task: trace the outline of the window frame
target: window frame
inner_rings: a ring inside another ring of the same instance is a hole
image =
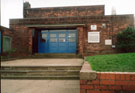
[[[5,36],[4,34],[3,39],[3,52],[5,52],[9,51],[12,47],[12,37],[8,36]],[[6,42],[5,38],[8,38],[10,40],[9,49],[4,49],[4,39]]]

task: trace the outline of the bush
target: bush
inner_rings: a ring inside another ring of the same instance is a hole
[[[119,50],[117,51],[123,52],[127,52],[125,53],[130,52],[135,52],[135,28],[131,27],[128,27],[128,28],[124,30],[117,35],[117,41],[116,48]]]

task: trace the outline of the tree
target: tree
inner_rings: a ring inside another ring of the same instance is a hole
[[[117,38],[116,49],[117,47],[118,51],[123,52],[135,52],[135,28],[131,27],[128,27],[128,28],[119,33],[118,33]]]

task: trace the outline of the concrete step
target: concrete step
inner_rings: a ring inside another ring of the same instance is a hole
[[[46,77],[50,77],[54,76],[52,77],[59,76],[63,76],[63,77],[67,76],[71,76],[75,75],[79,77],[79,74],[49,74],[39,73],[41,74],[35,73],[26,73],[28,74],[22,73],[9,73],[11,74],[7,73],[3,73],[0,75],[4,77],[5,76],[30,76],[28,77],[33,76],[40,76],[38,77],[42,76]]]
[[[78,79],[79,77],[81,66],[58,66],[55,65],[51,66],[1,66],[1,78],[4,79]]]
[[[71,70],[65,71],[67,70],[52,71],[45,71],[41,70],[43,71],[37,70],[38,71],[28,70],[23,70],[25,71],[19,70],[20,71],[16,70],[18,71],[14,70],[1,70],[1,74],[4,75],[10,75],[8,74],[13,75],[31,75],[29,76],[35,75],[48,76],[55,76],[64,75],[62,76],[71,75],[79,75],[79,72],[81,71],[77,70]]]
[[[77,75],[63,76],[22,76],[24,75],[14,76],[9,75],[7,76],[2,76],[1,74],[1,79],[42,79],[47,80],[45,79],[54,80],[58,80],[56,79],[61,80],[63,79],[64,81],[65,79],[70,80],[79,80],[79,76]]]
[[[1,66],[1,70],[23,70],[21,71],[28,70],[34,70],[32,71],[37,70],[48,70],[46,71],[51,70],[49,71],[53,70],[51,71],[60,70],[80,70],[81,68],[81,66],[58,66],[55,65],[51,66]]]
[[[82,58],[82,56],[80,55],[75,54],[71,53],[51,53],[47,54],[36,54],[30,57],[35,58]]]

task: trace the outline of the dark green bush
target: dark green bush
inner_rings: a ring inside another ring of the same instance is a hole
[[[131,27],[128,27],[128,28],[124,30],[117,35],[117,42],[116,47],[118,51],[123,52],[127,52],[125,53],[130,52],[135,52],[135,28]]]

